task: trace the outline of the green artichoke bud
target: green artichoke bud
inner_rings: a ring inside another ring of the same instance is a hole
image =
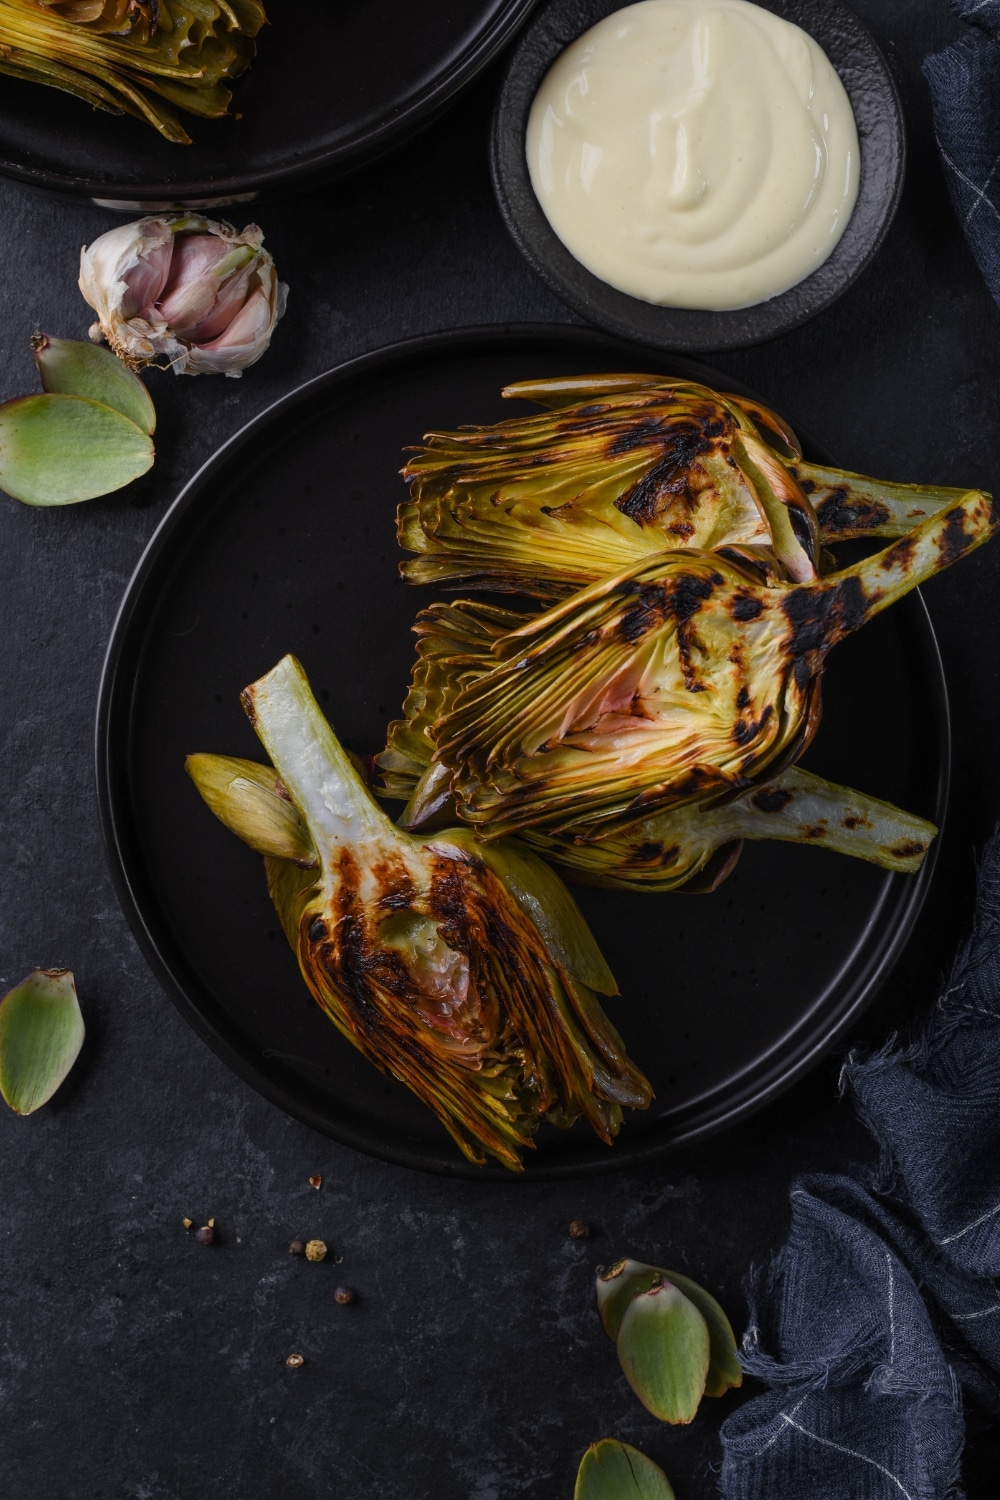
[[[573,1500],[675,1500],[674,1491],[662,1470],[642,1452],[629,1445],[610,1439],[604,1439],[589,1448],[579,1466]]]
[[[529,851],[507,842],[480,850],[469,828],[420,837],[396,829],[369,793],[318,707],[299,662],[288,656],[243,694],[244,705],[274,765],[270,770],[228,758],[193,755],[186,766],[209,806],[238,834],[265,854],[269,890],[306,983],[335,1026],[376,1066],[400,1079],[434,1112],[470,1161],[482,1163],[488,1154],[516,1171],[543,1118],[564,1127],[582,1116],[609,1145],[619,1128],[624,1107],[645,1108],[652,1096],[648,1082],[630,1060],[600,1006],[597,994],[615,994],[614,981],[578,909],[558,877]]]
[[[517,591],[550,600],[621,572],[651,553],[685,547],[730,553],[770,578],[809,582],[821,564],[819,544],[853,537],[902,535],[924,518],[961,500],[962,490],[888,484],[804,461],[796,435],[779,416],[757,403],[688,382],[641,375],[595,375],[511,385],[502,394],[544,404],[545,413],[450,433],[431,433],[403,471],[411,486],[410,498],[400,506],[398,532],[401,546],[420,555],[401,564],[403,575],[415,583],[475,580],[484,587]]]
[[[0,73],[55,87],[109,113],[129,114],[152,125],[168,140],[187,144],[191,142],[174,109],[214,119],[227,114],[232,92],[227,85],[250,65],[255,51],[254,38],[267,20],[260,0],[198,0],[197,5],[178,0],[0,0]]]
[[[494,640],[488,670],[479,658],[455,667],[463,683],[432,728],[436,759],[452,772],[451,789],[462,815],[485,840],[537,828],[574,839],[607,838],[665,808],[712,800],[723,802],[780,774],[800,756],[819,724],[821,672],[832,646],[922,582],[987,540],[998,525],[989,496],[974,491],[877,555],[809,584],[762,586],[751,574],[717,553],[660,553],[612,580],[601,581]]]
[[[596,1285],[598,1309],[604,1331],[614,1343],[619,1341],[625,1316],[634,1301],[661,1283],[669,1283],[691,1302],[705,1321],[709,1339],[709,1360],[703,1393],[710,1397],[718,1397],[743,1384],[732,1327],[719,1303],[698,1283],[677,1273],[626,1259],[598,1273]]]

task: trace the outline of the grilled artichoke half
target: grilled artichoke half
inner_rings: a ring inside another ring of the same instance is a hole
[[[965,491],[889,484],[804,461],[798,440],[782,418],[759,404],[690,382],[640,375],[597,375],[511,384],[502,395],[531,400],[550,408],[545,413],[450,433],[430,433],[403,470],[411,494],[398,510],[399,545],[419,555],[401,563],[401,571],[411,582],[436,584],[475,579],[480,586],[556,599],[669,547],[719,551],[752,563],[769,578],[806,582],[818,575],[823,561],[820,545],[857,537],[902,535],[920,520],[961,498]]]
[[[723,803],[697,801],[642,817],[604,837],[584,839],[543,829],[525,829],[521,839],[551,861],[572,870],[577,881],[616,888],[651,891],[715,889],[733,869],[744,840],[778,840],[828,848],[891,870],[916,872],[937,832],[934,825],[883,801],[793,767]],[[524,624],[527,616],[481,603],[457,601],[429,607],[417,619],[418,658],[402,718],[390,726],[387,748],[378,758],[385,796],[408,802],[398,822],[405,828],[431,827],[457,816],[449,769],[435,758],[434,727],[463,686],[496,664],[492,648],[504,635]]]
[[[106,112],[129,114],[150,124],[171,141],[187,144],[191,141],[174,108],[200,117],[217,118],[226,114],[232,95],[227,83],[245,70],[253,60],[256,36],[267,19],[260,0],[107,0],[0,0],[0,73],[56,87]]]
[[[583,1117],[609,1145],[620,1127],[623,1107],[646,1108],[653,1094],[602,1011],[597,994],[617,994],[617,987],[578,908],[559,878],[533,854],[510,841],[480,849],[468,827],[420,837],[398,830],[368,792],[316,703],[299,662],[287,657],[245,691],[242,701],[274,766],[210,755],[189,756],[186,768],[212,812],[265,857],[269,890],[310,992],[341,1032],[377,1067],[399,1078],[433,1111],[468,1158],[481,1165],[488,1154],[517,1171],[542,1119],[564,1127]]]
[[[820,720],[820,677],[830,648],[911,589],[989,538],[998,525],[991,499],[974,491],[875,556],[809,584],[762,587],[752,573],[715,553],[662,553],[520,624],[506,611],[456,605],[453,652],[446,631],[432,631],[403,725],[395,725],[381,761],[389,792],[405,790],[406,778],[426,763],[428,738],[435,762],[427,773],[410,821],[452,794],[460,814],[486,840],[516,832],[533,838],[542,833],[562,848],[632,838],[653,815],[688,806],[719,807],[782,776],[806,747]],[[928,824],[921,835],[890,840],[889,849],[927,843]],[[665,850],[675,841],[664,831]]]

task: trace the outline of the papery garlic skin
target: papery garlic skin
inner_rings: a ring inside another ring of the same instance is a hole
[[[239,233],[231,225],[195,214],[151,216],[110,230],[81,251],[79,289],[98,317],[89,334],[96,343],[106,340],[117,355],[132,368],[163,361],[178,374],[222,373],[237,378],[267,350],[276,324],[285,311],[288,287],[278,281],[273,259],[263,247],[263,232],[254,224]]]

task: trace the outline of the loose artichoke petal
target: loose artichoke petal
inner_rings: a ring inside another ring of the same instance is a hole
[[[12,399],[0,405],[0,487],[18,501],[35,506],[54,506],[80,502],[118,490],[149,470],[154,460],[154,448],[148,435],[118,411],[96,401],[74,395],[46,394]]]
[[[674,1424],[688,1424],[694,1417],[705,1391],[710,1359],[710,1337],[708,1325],[699,1308],[676,1286],[663,1277],[647,1290],[634,1296],[621,1319],[616,1345],[621,1367],[631,1387],[647,1410],[659,1420]]]
[[[715,1298],[696,1282],[673,1271],[666,1271],[665,1275],[700,1311],[708,1327],[710,1342],[710,1357],[704,1395],[714,1398],[721,1397],[730,1389],[739,1388],[742,1384],[743,1373],[739,1363],[736,1341],[728,1317]]]
[[[87,397],[119,412],[151,437],[155,431],[156,413],[147,389],[139,378],[108,350],[88,341],[65,340],[37,333],[32,340],[32,347],[44,390],[49,393]]]
[[[307,828],[293,803],[280,791],[280,781],[273,768],[242,759],[208,754],[194,754],[186,757],[185,768],[210,810],[233,832],[257,852],[309,868],[315,868],[319,862]]]
[[[589,1448],[579,1466],[573,1500],[675,1500],[675,1494],[663,1471],[642,1452],[627,1444],[611,1439],[604,1439]]]
[[[85,1030],[72,972],[68,970],[36,970],[0,1000],[0,1094],[13,1111],[26,1116],[44,1105],[60,1087],[76,1061],[84,1040]]]

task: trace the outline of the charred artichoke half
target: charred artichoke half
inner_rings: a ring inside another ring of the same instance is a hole
[[[550,409],[490,426],[429,434],[403,470],[411,495],[399,508],[398,535],[401,548],[419,554],[400,565],[410,582],[455,584],[459,579],[552,601],[666,549],[720,550],[759,569],[767,579],[808,582],[827,566],[821,545],[858,537],[895,537],[961,498],[965,491],[887,483],[805,461],[797,438],[781,417],[757,403],[686,381],[625,374],[523,382],[505,388],[504,397],[529,399]]]
[[[789,787],[782,781],[809,742],[819,722],[821,673],[831,647],[919,584],[989,538],[998,524],[990,497],[972,491],[877,555],[808,584],[762,586],[753,572],[716,553],[662,552],[536,616],[520,619],[500,609],[466,604],[426,612],[421,661],[406,711],[380,760],[390,794],[409,791],[419,775],[406,820],[418,823],[453,798],[459,814],[486,840],[517,832],[558,857],[617,883],[679,884],[709,864],[684,814],[685,839],[674,837],[679,812],[698,807],[726,839],[753,836],[738,825],[777,831],[782,810],[788,834],[823,828],[813,839],[838,839],[889,867],[912,868],[925,851],[934,829],[889,807],[816,781]],[[795,816],[807,794],[815,800],[803,820]]]
[[[255,37],[267,20],[261,0],[85,0],[0,0],[0,73],[55,87],[109,113],[127,113],[150,124],[169,140],[187,144],[191,140],[174,110],[208,118],[226,115],[232,95],[227,83],[246,69],[254,57]]]
[[[286,656],[273,670],[245,690],[243,704],[273,764],[268,766],[216,755],[189,756],[186,768],[212,812],[264,856],[270,894],[310,992],[341,1032],[377,1067],[401,1080],[436,1115],[468,1158],[481,1165],[489,1154],[516,1171],[542,1120],[564,1127],[583,1117],[609,1145],[620,1127],[623,1107],[646,1108],[652,1092],[601,1009],[598,997],[618,990],[582,915],[560,879],[532,853],[511,841],[480,848],[468,827],[418,837],[397,829],[365,787],[316,702],[299,662]]]

